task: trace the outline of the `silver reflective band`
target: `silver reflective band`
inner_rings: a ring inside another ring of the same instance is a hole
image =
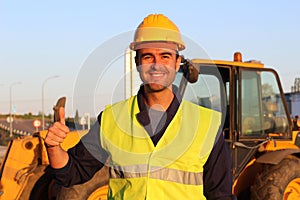
[[[203,172],[189,172],[175,169],[156,167],[152,167],[152,170],[149,170],[149,177],[153,179],[157,179],[162,180],[174,182],[189,185],[202,185],[203,183]],[[127,167],[129,166],[123,167],[118,167],[118,169],[115,168],[117,167],[111,167],[110,170],[110,174],[111,178],[132,178],[147,177],[147,171],[145,171],[145,167],[147,167],[147,165],[138,165],[134,167],[133,166]],[[142,169],[144,170],[133,172],[132,171],[133,168],[137,169],[137,168]],[[128,171],[125,170],[129,168],[132,170]]]
[[[144,164],[140,164],[142,165],[124,166],[111,166],[110,169],[110,177],[113,178],[132,178],[143,177],[147,177],[147,175],[148,165]]]
[[[202,185],[203,183],[203,173],[201,172],[190,172],[179,170],[167,168],[162,168],[157,171],[153,171],[150,173],[150,177],[156,179],[164,180],[169,181],[175,182],[183,184],[196,185]]]

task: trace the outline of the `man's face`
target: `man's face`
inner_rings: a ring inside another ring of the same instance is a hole
[[[143,82],[145,86],[145,89],[151,92],[156,92],[161,91],[165,89],[171,89],[173,81],[174,81],[176,73],[179,70],[181,58],[176,56],[176,51],[171,49],[157,48],[145,48],[139,50],[136,59],[137,69]]]

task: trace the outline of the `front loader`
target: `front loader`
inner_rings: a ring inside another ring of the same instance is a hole
[[[267,68],[260,62],[255,60],[243,62],[241,53],[238,52],[234,54],[234,61],[208,60],[198,59],[190,60],[199,71],[199,77],[197,83],[189,84],[190,95],[187,89],[185,93],[185,98],[198,104],[219,111],[223,113],[222,130],[230,152],[232,164],[233,188],[233,192],[240,200],[255,199],[282,200],[300,199],[300,130],[294,127],[292,123],[278,74],[274,69]]]

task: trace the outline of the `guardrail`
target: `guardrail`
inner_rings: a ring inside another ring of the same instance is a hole
[[[32,135],[32,133],[22,130],[14,129],[12,129],[12,133],[16,135],[24,136],[27,135]],[[0,128],[1,130],[9,132],[10,131],[10,127],[4,124],[0,123]]]

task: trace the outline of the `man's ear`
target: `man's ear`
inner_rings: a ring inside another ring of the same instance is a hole
[[[181,60],[181,56],[177,56],[179,57],[176,59],[176,65],[175,63],[176,67],[175,65],[176,72],[178,72],[180,68]]]

